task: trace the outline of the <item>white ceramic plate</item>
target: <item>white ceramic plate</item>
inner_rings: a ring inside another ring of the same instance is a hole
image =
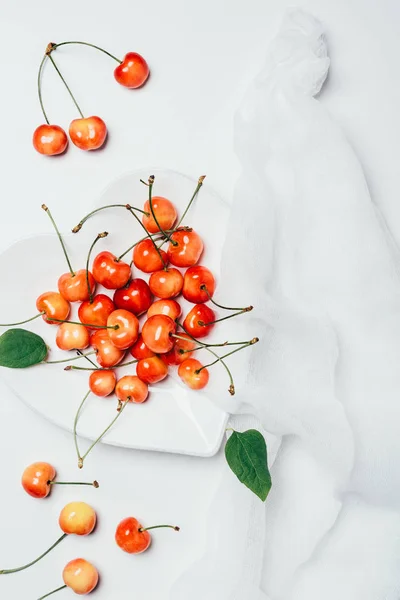
[[[207,457],[216,453],[222,441],[227,415],[209,401],[206,394],[198,394],[185,387],[174,371],[165,381],[151,387],[148,401],[140,405],[129,405],[115,425],[103,439],[105,443],[133,448],[188,454]],[[41,293],[51,290],[57,291],[57,278],[68,270],[57,237],[50,234],[23,239],[0,255],[0,269],[2,281],[2,292],[0,296],[0,322],[14,322],[35,314],[35,300]],[[62,365],[40,365],[23,370],[0,368],[0,376],[24,403],[60,427],[71,431],[77,407],[88,389],[88,371],[65,371]],[[147,169],[123,175],[110,184],[102,194],[95,207],[118,203],[142,207],[147,197],[147,188],[140,183],[140,178],[147,180],[150,174],[155,174],[154,195],[163,195],[172,200],[181,215],[196,186],[197,180],[172,171]],[[106,249],[119,254],[143,235],[143,231],[129,212],[120,208],[100,212],[88,221],[78,234],[65,234],[65,240],[74,269],[84,268],[88,247],[99,232],[107,230],[109,237],[99,241],[94,254]],[[217,195],[210,190],[206,180],[184,223],[193,226],[203,239],[205,250],[200,262],[208,266],[218,279],[221,253],[229,209]],[[100,398],[90,395],[78,426],[78,435],[94,440],[115,415],[116,397]],[[58,350],[55,344],[56,326],[46,325],[41,318],[22,326],[41,335],[51,349],[48,359],[55,360],[68,357],[67,353]],[[50,206],[61,230],[66,231],[77,223],[62,223],[62,216],[66,212]],[[135,365],[118,370],[118,375],[129,373],[135,374]],[[149,278],[134,268],[134,277]],[[72,364],[89,366],[85,358]],[[78,307],[74,304],[70,319],[76,316]],[[184,313],[187,309],[186,302],[180,300]],[[215,377],[224,376],[216,369]],[[85,215],[84,208],[77,220]],[[104,292],[112,296],[113,290]],[[126,258],[131,261],[131,252]],[[133,358],[128,354],[126,360]]]

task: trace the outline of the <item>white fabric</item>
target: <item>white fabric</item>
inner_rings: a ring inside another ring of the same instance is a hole
[[[247,339],[259,335],[260,343],[228,359],[236,379],[236,397],[230,398],[225,389],[214,389],[215,401],[231,412],[255,416],[232,416],[232,426],[241,429],[259,425],[267,434],[271,465],[284,435],[272,472],[273,488],[265,505],[237,481],[226,466],[214,504],[209,508],[208,543],[204,557],[175,583],[170,600],[318,600],[396,600],[400,591],[400,471],[396,468],[400,450],[399,420],[400,360],[400,287],[395,252],[373,206],[360,165],[338,126],[333,123],[317,97],[328,73],[329,62],[321,24],[303,11],[293,10],[285,17],[280,32],[272,44],[265,67],[250,88],[235,121],[235,143],[243,170],[236,188],[222,265],[221,290],[229,290],[229,304],[254,304],[254,311],[219,328],[219,338]]]

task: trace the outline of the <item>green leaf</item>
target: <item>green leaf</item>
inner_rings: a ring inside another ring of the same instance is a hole
[[[43,339],[35,333],[22,329],[11,329],[0,335],[0,366],[11,368],[25,368],[39,363],[43,361],[47,355],[47,347]]]
[[[265,501],[271,488],[271,478],[267,462],[267,449],[265,440],[261,433],[256,430],[252,429],[242,433],[234,431],[227,441],[225,448],[225,455],[228,463],[231,469],[242,483],[248,487],[253,492],[263,501]]]

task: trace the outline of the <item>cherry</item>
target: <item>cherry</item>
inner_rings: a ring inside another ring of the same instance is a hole
[[[162,525],[147,528],[143,528],[141,524],[133,517],[129,517],[124,519],[118,524],[115,535],[115,540],[118,546],[124,551],[131,554],[138,554],[147,550],[151,543],[151,536],[148,530],[159,528],[171,528],[177,531],[181,530],[178,526]]]
[[[100,397],[105,397],[113,393],[115,388],[117,379],[114,371],[109,369],[107,370],[99,369],[92,372],[89,378],[89,387],[93,394]]]
[[[45,312],[42,319],[49,324],[59,324],[55,321],[51,321],[51,317],[60,320],[66,320],[70,312],[70,305],[58,292],[46,292],[37,297],[36,306],[37,310],[41,312]]]
[[[178,374],[182,380],[188,387],[192,389],[197,390],[204,388],[207,384],[209,380],[209,373],[207,369],[197,360],[193,358],[188,358],[181,363],[178,368]]]
[[[166,230],[172,229],[177,217],[176,207],[166,198],[159,196],[154,196],[151,203],[153,207],[150,207],[150,203],[148,199],[144,205],[144,211],[150,215],[143,214],[142,220],[143,224],[149,233],[156,233],[161,230],[165,231]],[[153,213],[154,213],[156,220],[154,218]]]
[[[115,390],[115,393],[118,399],[122,402],[131,401],[135,403],[143,403],[147,399],[148,395],[148,387],[146,383],[142,381],[139,377],[130,375],[126,375],[121,378],[117,383]]]
[[[109,289],[118,289],[124,287],[128,282],[131,276],[131,269],[128,264],[117,260],[116,256],[110,252],[104,251],[97,255],[93,262],[93,267],[92,267],[94,279],[100,284]]]
[[[70,588],[78,595],[84,595],[88,594],[94,590],[98,583],[99,577],[97,569],[89,562],[82,558],[78,558],[69,562],[65,567],[63,571],[63,579],[65,586]]]
[[[116,290],[113,299],[116,307],[120,309],[125,309],[136,315],[139,315],[147,311],[151,304],[152,300],[152,295],[148,284],[142,278],[134,278],[128,285],[121,289]]]
[[[179,295],[182,289],[184,281],[183,277],[180,271],[172,267],[167,269],[160,270],[152,273],[149,280],[149,286],[152,293],[156,296],[164,299],[173,298]]]
[[[133,52],[129,52],[125,56],[123,61],[114,69],[114,77],[119,84],[125,87],[133,89],[141,87],[145,82],[149,75],[149,68],[144,58],[140,54]]]
[[[91,293],[94,293],[96,285],[93,275],[89,271],[87,274],[86,269],[81,269],[72,274],[68,272],[62,275],[61,276],[58,281],[58,288],[60,293],[67,301],[71,302],[84,301],[88,300],[90,295],[88,287],[87,278],[88,277]]]
[[[176,331],[176,324],[171,318],[165,315],[153,315],[143,324],[142,333],[143,340],[148,348],[156,353],[162,353],[169,352],[172,348],[174,344],[174,339],[170,336]]]
[[[61,529],[67,534],[74,534],[80,536],[85,536],[90,534],[93,530],[96,524],[96,513],[92,507],[84,502],[70,502],[62,510],[59,517],[59,524]]]
[[[141,333],[137,340],[130,350],[131,355],[138,360],[149,358],[155,356],[154,352],[149,349],[144,342]]]
[[[174,300],[168,300],[159,300],[154,302],[150,307],[147,313],[148,318],[155,315],[160,314],[168,316],[175,321],[181,314],[181,308],[179,304]]]
[[[195,304],[207,302],[213,295],[215,290],[215,280],[213,275],[209,269],[203,266],[198,265],[188,268],[184,276],[183,288],[182,293],[185,299]]]
[[[190,336],[184,333],[180,333],[179,338],[175,338],[175,343],[171,351],[162,355],[162,359],[166,364],[171,365],[178,365],[180,364],[192,356],[192,351],[196,346],[196,344]]]
[[[166,378],[168,374],[168,367],[164,361],[158,356],[154,356],[149,358],[143,359],[138,362],[136,366],[136,372],[138,377],[143,381],[149,384],[153,384],[158,382]]]
[[[87,348],[90,343],[90,335],[88,330],[83,324],[69,323],[62,323],[57,330],[56,339],[56,343],[59,348],[63,350],[81,350]]]
[[[86,485],[98,488],[99,486],[97,480],[91,483],[73,482],[63,482],[55,481],[56,474],[56,470],[51,464],[44,462],[37,462],[28,466],[24,471],[22,475],[21,482],[23,489],[32,497],[40,499],[47,497],[50,493],[53,485]]]
[[[171,239],[177,244],[169,243],[167,252],[169,261],[174,265],[180,267],[189,267],[194,265],[198,262],[203,250],[203,243],[199,235],[193,230],[182,228],[184,229],[179,229],[172,234]]]
[[[41,154],[49,156],[57,155],[63,153],[66,149],[68,145],[68,140],[66,132],[60,127],[56,125],[42,124],[35,129],[33,136],[33,147]]]
[[[86,301],[81,304],[78,310],[78,314],[79,318],[82,323],[88,323],[92,325],[102,327],[106,326],[108,317],[116,309],[113,302],[106,294],[98,294],[94,297],[92,302]],[[88,326],[88,329],[93,329],[93,327]]]
[[[164,267],[167,263],[167,255],[165,251],[161,250],[157,251],[156,247],[151,239],[147,238],[136,245],[133,252],[133,262],[137,268],[146,273],[151,273],[155,271],[158,271]]]
[[[115,347],[110,338],[107,330],[103,329],[99,329],[92,334],[90,343],[96,352],[96,359],[101,367],[108,368],[115,366],[121,362],[125,355],[125,351],[122,350]]]
[[[139,333],[139,322],[136,316],[124,309],[116,309],[108,318],[106,326],[116,328],[114,329],[108,329],[108,334],[110,339],[116,348],[123,350],[128,349],[137,340]]]
[[[92,117],[74,119],[71,123],[69,129],[69,135],[73,144],[82,150],[95,150],[99,148],[104,144],[107,134],[107,127],[103,120],[97,116],[90,116]]]
[[[204,304],[196,304],[187,315],[183,323],[184,329],[191,335],[196,338],[206,337],[211,332],[214,327],[215,314],[214,311]]]

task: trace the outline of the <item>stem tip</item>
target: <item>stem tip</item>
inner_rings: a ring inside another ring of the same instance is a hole
[[[72,233],[78,233],[81,229],[83,224],[82,223],[82,222],[78,223],[73,229],[72,227]]]
[[[96,479],[93,483],[93,487],[97,488],[95,489],[99,488],[99,484],[97,480]]]
[[[78,468],[81,469],[83,468],[83,459],[80,457],[78,461]]]
[[[231,396],[235,395],[235,388],[233,384],[232,383],[229,387],[229,392]]]
[[[65,367],[64,370],[67,371],[71,370],[73,368],[69,365]]]
[[[42,204],[41,207],[44,211],[48,211],[48,208],[46,204]]]
[[[250,344],[252,345],[259,342],[259,338],[258,337],[254,337],[251,341]]]

